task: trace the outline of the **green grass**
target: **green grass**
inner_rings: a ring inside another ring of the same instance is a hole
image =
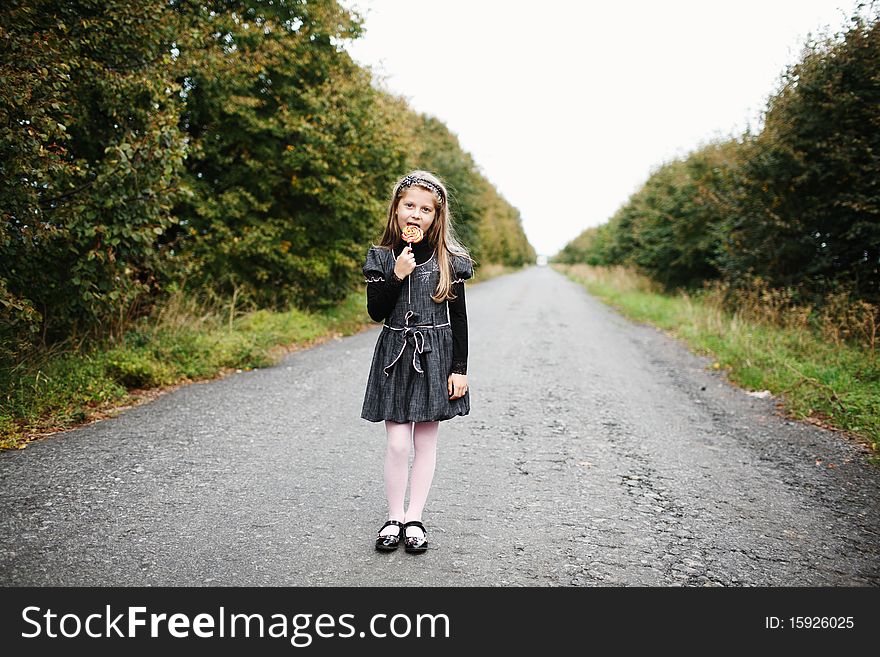
[[[169,315],[139,321],[120,340],[73,352],[42,354],[39,360],[21,364],[16,370],[0,372],[0,449],[22,448],[32,439],[113,413],[117,407],[128,405],[145,396],[144,391],[161,389],[172,385],[213,378],[231,370],[247,370],[271,366],[290,350],[334,336],[355,333],[371,322],[366,312],[364,294],[355,290],[337,307],[324,313],[255,311],[236,318],[230,328],[227,317],[178,307]]]
[[[170,386],[217,377],[229,371],[269,367],[277,363],[286,353],[333,337],[353,334],[374,323],[367,315],[364,288],[356,289],[336,307],[318,314],[292,310],[286,312],[254,311],[236,317],[230,326],[227,310],[207,310],[180,294],[150,317],[139,320],[119,340],[72,351],[52,350],[18,366],[14,370],[0,368],[0,449],[22,449],[32,440],[92,420],[114,415],[122,408],[141,401]],[[491,265],[481,269],[474,283],[513,271],[507,267]]]
[[[845,431],[870,447],[873,453],[868,459],[880,465],[880,367],[875,354],[864,348],[835,344],[805,329],[781,327],[743,319],[737,315],[725,311],[698,296],[661,294],[647,281],[634,274],[578,265],[574,266],[554,265],[557,269],[629,318],[653,325],[684,341],[695,352],[713,357],[715,368],[726,370],[729,379],[741,387],[752,390],[767,390],[781,398],[785,410],[794,418]]]

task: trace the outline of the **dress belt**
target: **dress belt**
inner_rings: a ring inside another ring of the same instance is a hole
[[[412,364],[414,368],[419,374],[424,374],[419,362],[419,355],[430,351],[430,346],[426,347],[424,335],[420,329],[432,329],[450,326],[449,322],[439,325],[416,325],[410,326],[408,323],[411,316],[415,314],[413,311],[407,311],[405,318],[405,327],[394,327],[387,324],[383,324],[383,328],[401,332],[401,347],[400,351],[393,361],[383,368],[383,371],[387,377],[390,370],[402,356],[406,348],[408,339],[412,339],[414,348],[413,355]]]

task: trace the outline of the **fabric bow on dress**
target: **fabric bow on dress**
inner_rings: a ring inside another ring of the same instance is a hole
[[[388,377],[390,370],[403,355],[409,340],[411,340],[413,345],[413,355],[412,364],[414,369],[420,374],[424,373],[419,361],[420,359],[420,354],[430,352],[431,348],[420,328],[434,328],[433,325],[411,325],[419,320],[419,314],[412,311],[407,311],[405,318],[405,326],[400,328],[388,326],[391,329],[400,332],[400,350],[398,354],[391,363],[387,364],[383,369],[384,374]]]

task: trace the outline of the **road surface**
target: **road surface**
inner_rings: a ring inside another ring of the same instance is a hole
[[[4,585],[206,585],[699,586],[880,585],[880,473],[865,462],[865,451],[839,434],[782,418],[772,400],[750,397],[662,332],[627,321],[552,268],[534,267],[469,287],[471,414],[441,423],[437,470],[425,514],[430,550],[422,555],[375,553],[372,542],[386,515],[382,477],[384,426],[359,419],[363,393],[378,327],[291,354],[275,367],[182,387],[112,418],[34,442],[25,450],[0,454],[0,582]]]

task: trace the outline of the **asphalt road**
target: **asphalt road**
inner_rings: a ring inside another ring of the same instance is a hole
[[[880,470],[866,464],[864,450],[837,433],[783,419],[772,400],[750,397],[662,332],[627,321],[552,268],[534,267],[469,288],[471,414],[441,423],[437,471],[424,517],[431,548],[425,555],[375,553],[372,540],[385,515],[382,470],[384,426],[359,419],[364,387],[378,328],[288,355],[279,366],[183,387],[112,418],[40,440],[21,452],[0,454],[0,585],[290,585],[729,586],[880,585]]]

